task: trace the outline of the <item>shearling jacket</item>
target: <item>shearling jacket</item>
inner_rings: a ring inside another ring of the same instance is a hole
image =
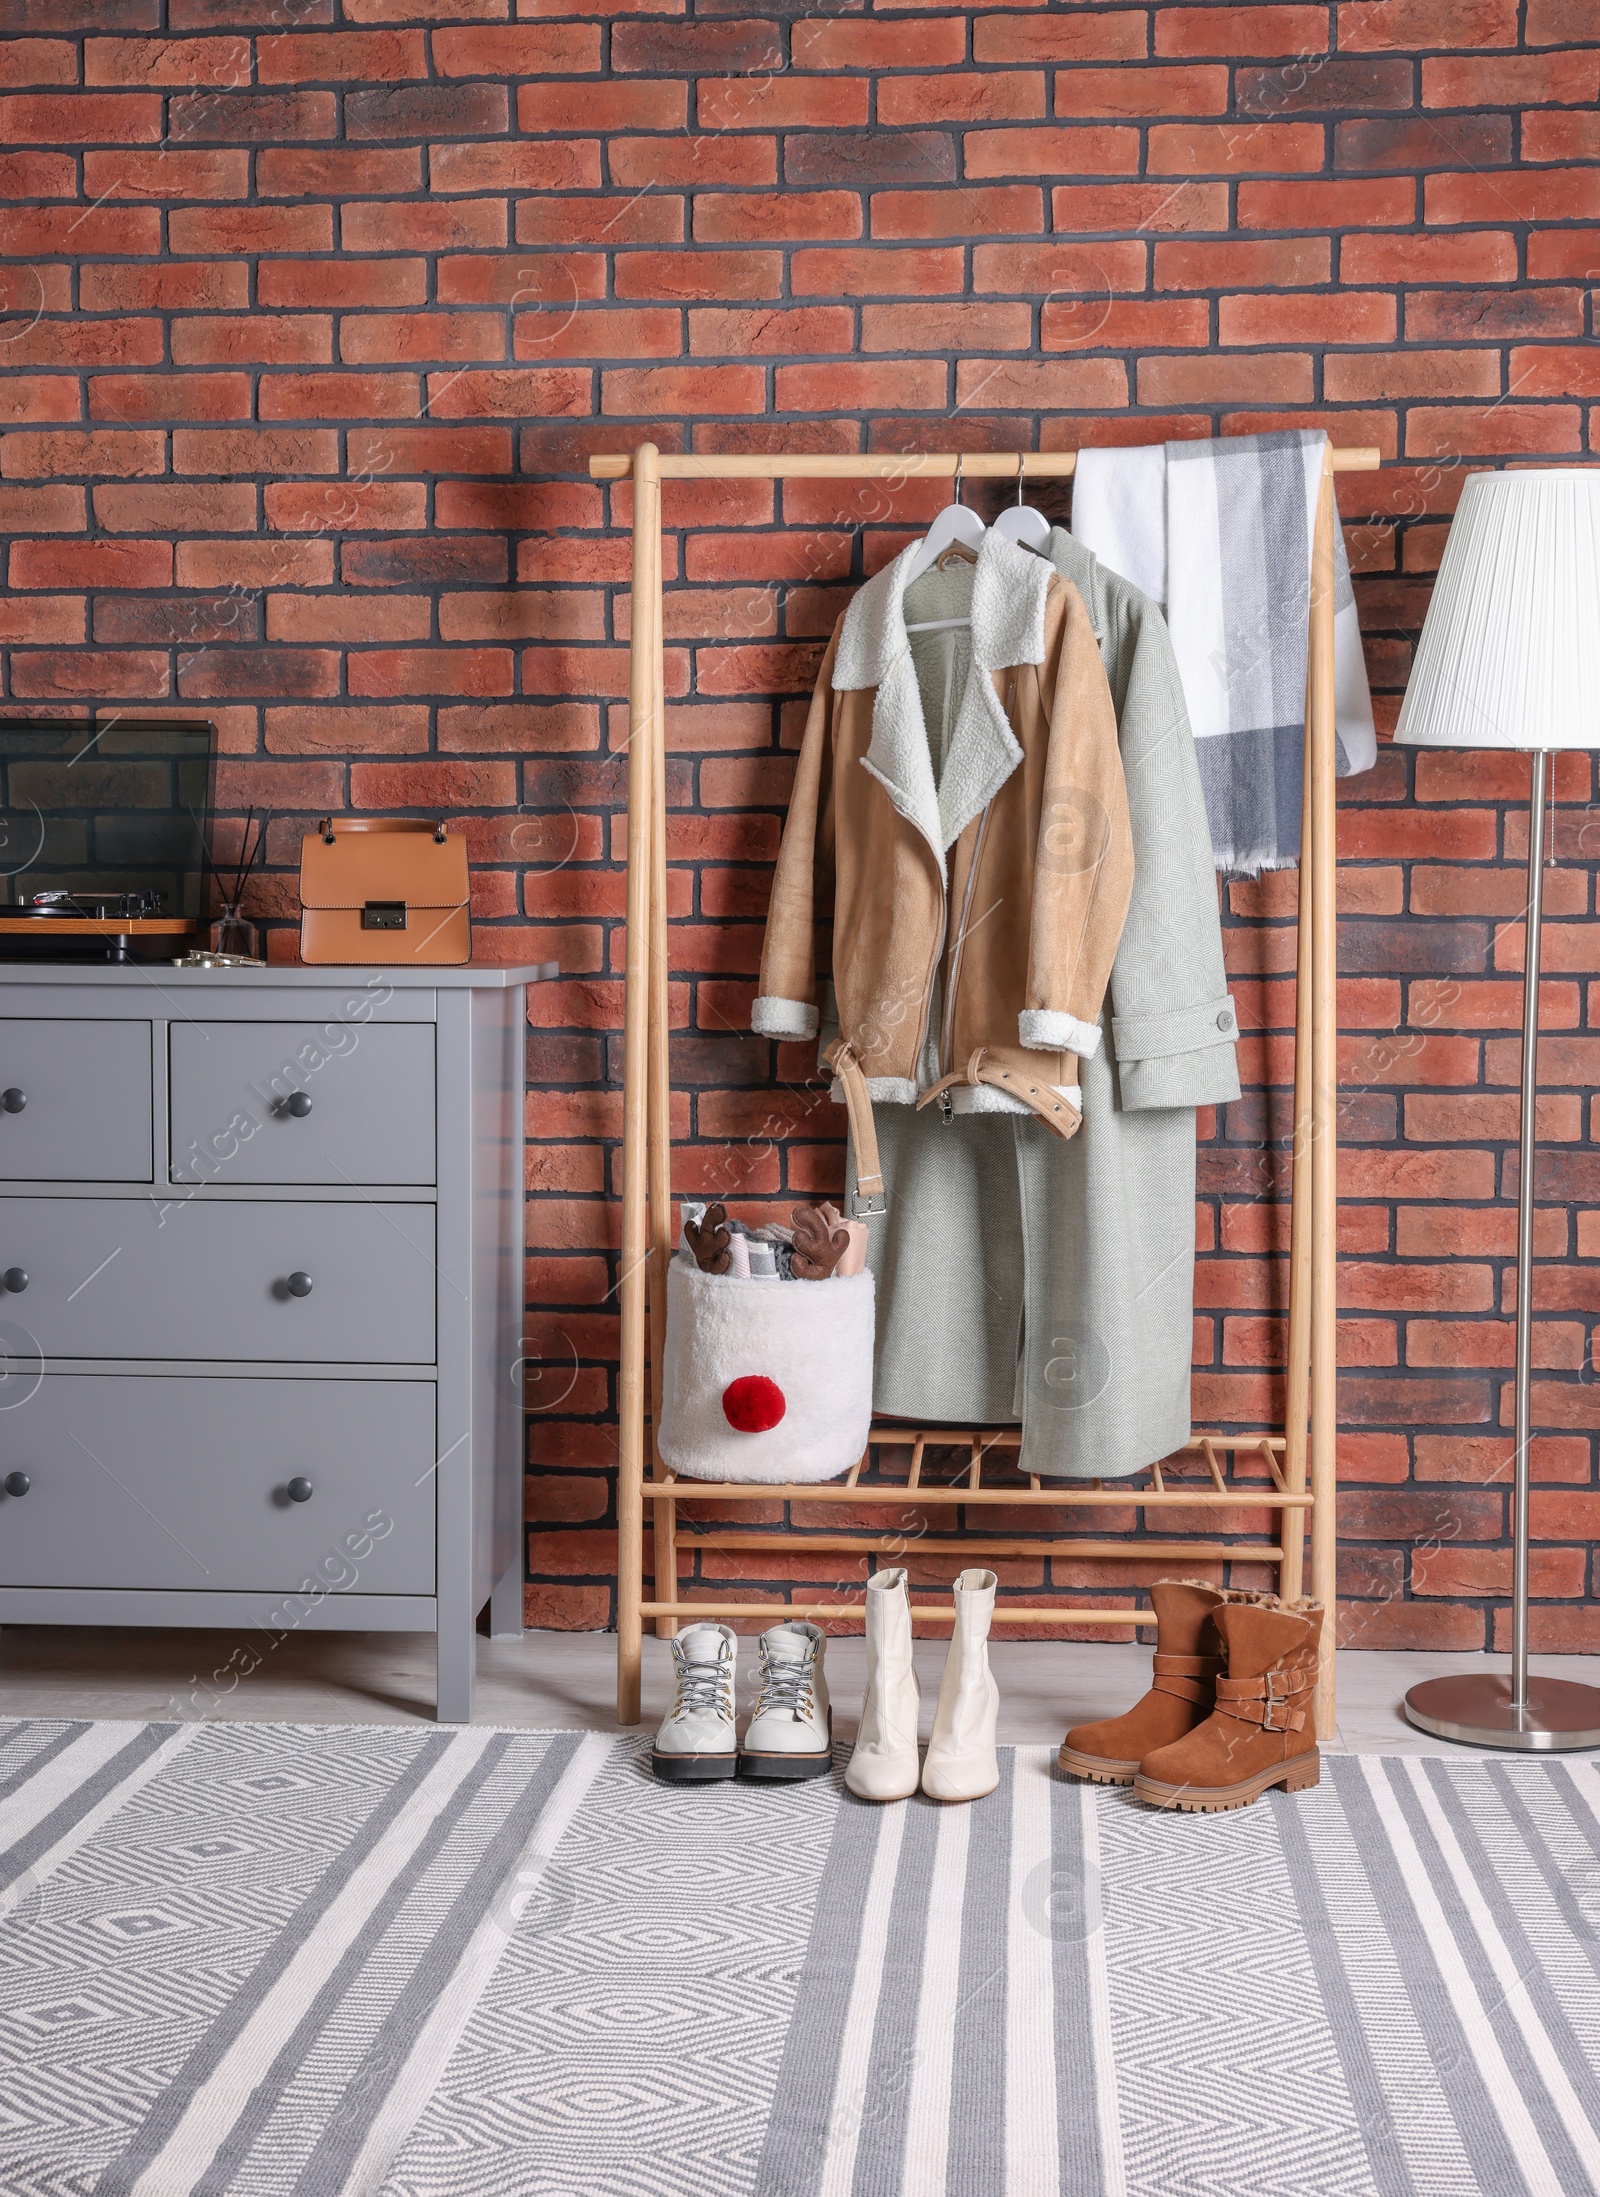
[[[872,1100],[915,1105],[947,1094],[947,1111],[1032,1112],[1063,1138],[1079,1128],[1079,1059],[1100,1048],[1102,1006],[1133,889],[1133,852],[1115,709],[1091,619],[1078,588],[1037,557],[991,532],[974,563],[944,575],[945,598],[970,597],[970,645],[948,723],[930,728],[907,628],[905,602],[915,546],[865,584],[843,614],[820,673],[804,735],[774,882],[753,1029],[766,1036],[801,1039],[817,1033],[817,922],[833,917],[832,970],[844,1059],[862,1072]]]

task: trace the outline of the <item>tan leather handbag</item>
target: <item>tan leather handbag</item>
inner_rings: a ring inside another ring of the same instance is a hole
[[[447,835],[444,823],[416,819],[324,818],[317,832],[303,836],[300,868],[301,960],[309,964],[460,965],[471,958],[468,868],[464,837]]]

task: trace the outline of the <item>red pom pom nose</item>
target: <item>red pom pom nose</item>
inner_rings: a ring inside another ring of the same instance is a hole
[[[779,1424],[786,1413],[786,1399],[778,1384],[766,1376],[750,1375],[737,1378],[725,1388],[722,1397],[724,1415],[735,1432],[764,1433]]]

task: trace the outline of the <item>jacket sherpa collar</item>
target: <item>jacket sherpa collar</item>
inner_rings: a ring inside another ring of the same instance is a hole
[[[862,765],[881,783],[896,809],[921,833],[941,863],[968,823],[985,808],[1023,758],[991,674],[1016,666],[1044,662],[1045,607],[1053,569],[1042,559],[990,531],[981,544],[972,580],[970,666],[940,781],[934,779],[930,746],[903,608],[919,543],[913,543],[857,593],[843,619],[832,678],[835,691],[875,689],[871,741]]]

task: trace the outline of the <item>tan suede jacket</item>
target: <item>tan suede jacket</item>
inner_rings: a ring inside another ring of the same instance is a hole
[[[832,970],[845,1071],[858,1064],[873,1101],[924,1104],[940,1093],[959,1111],[1033,1111],[1065,1138],[1079,1127],[1078,1059],[1099,1048],[1101,1007],[1130,899],[1134,863],[1116,717],[1095,634],[1079,590],[1041,559],[991,532],[970,572],[971,662],[937,775],[906,623],[905,597],[915,545],[861,589],[839,621],[813,696],[776,871],[752,1028],[768,1036],[801,1039],[817,1033],[817,923],[833,916]]]

